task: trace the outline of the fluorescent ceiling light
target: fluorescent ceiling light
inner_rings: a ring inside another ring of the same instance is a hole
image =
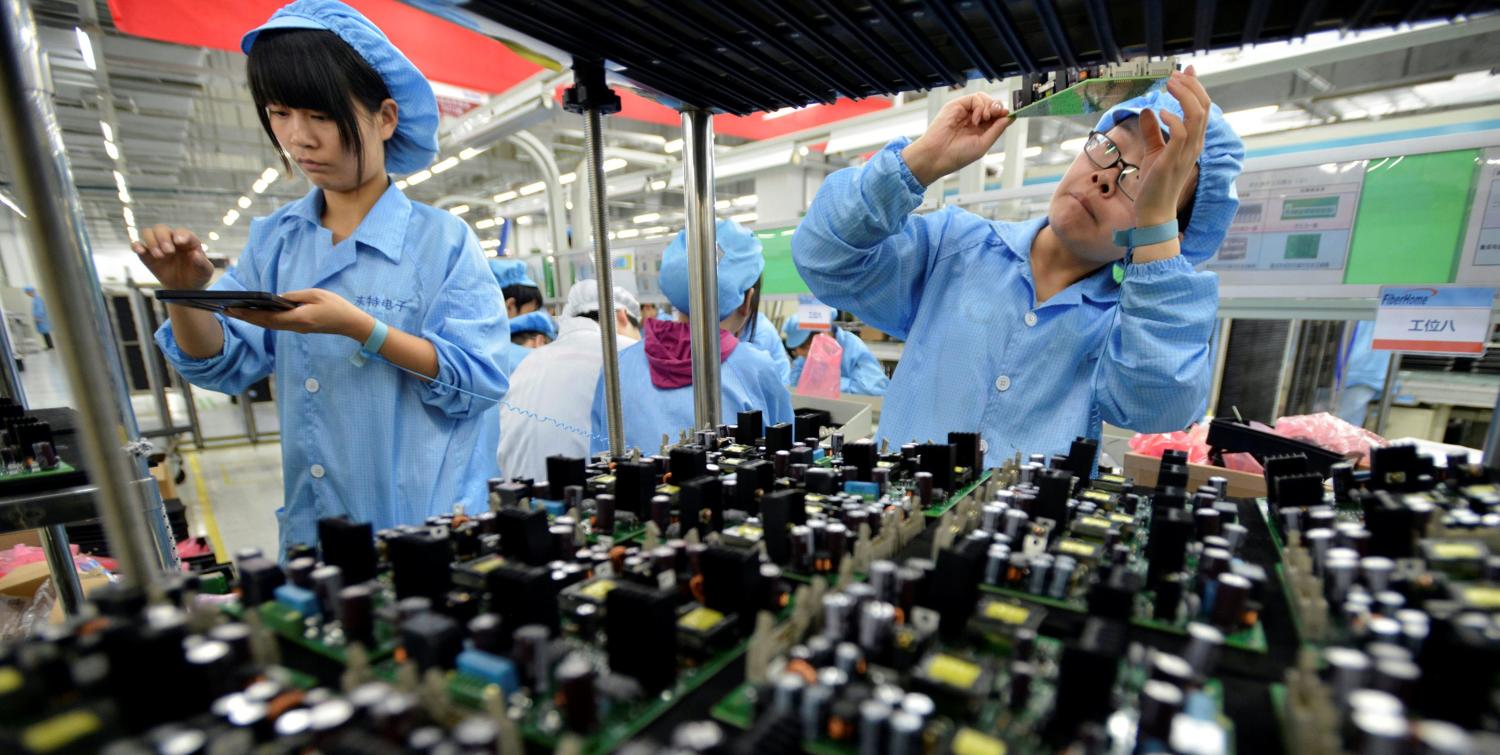
[[[519,195],[524,196],[529,196],[544,191],[547,185],[544,182],[539,181],[522,186],[518,191]]]
[[[237,200],[237,204],[240,209],[247,209],[251,204],[251,199],[247,196],[242,196]]]
[[[0,192],[0,204],[2,204],[23,218],[27,217],[25,212],[21,210],[17,204],[4,192]]]
[[[649,190],[654,191],[661,191],[667,188],[668,182],[663,179],[658,179],[650,182],[649,186]]]
[[[640,231],[642,235],[647,236],[667,233],[673,230],[668,226],[660,225],[641,229]]]
[[[211,231],[208,235],[209,241],[217,241],[221,238],[217,231]]]
[[[116,145],[110,140],[107,139],[103,141],[106,154],[113,160],[117,160],[121,157],[119,151]]]
[[[731,208],[732,201],[728,199],[722,199],[715,202],[715,210],[725,210]]]
[[[1076,153],[1081,151],[1087,142],[1087,137],[1078,137],[1078,138],[1066,140],[1060,143],[1059,148],[1066,153]]]
[[[625,229],[617,232],[616,237],[620,239],[628,239],[640,236],[640,229]]]
[[[570,172],[559,175],[559,183],[562,185],[569,185],[573,183],[577,180],[577,172]]]
[[[492,218],[480,219],[475,224],[475,228],[479,230],[485,230],[494,227],[496,224],[496,219]]]
[[[788,143],[775,148],[724,160],[714,167],[715,180],[755,172],[769,168],[789,164],[794,146]]]
[[[395,187],[399,190],[403,190],[408,187],[408,183],[404,180],[399,180],[395,182]]]
[[[516,221],[518,225],[525,226],[530,226],[533,222],[532,217],[528,215],[518,217]]]
[[[495,203],[503,203],[515,199],[518,195],[516,191],[507,191],[495,194],[492,198]]]
[[[127,206],[122,208],[122,215],[127,225],[133,226],[136,224],[134,214],[131,208]]]
[[[1043,152],[1043,148],[1039,146],[1030,146],[1025,149],[1024,154],[1025,157],[1035,157],[1040,156]]]
[[[431,178],[432,174],[429,170],[424,169],[409,176],[406,180],[409,186],[414,186],[423,182]]]
[[[262,180],[258,180],[251,186],[253,193],[258,194],[256,195],[263,193],[268,186],[268,184]]]
[[[622,158],[615,157],[607,159],[602,163],[603,172],[608,173],[616,171],[625,167],[628,165],[628,161]]]
[[[469,212],[471,208],[468,204],[462,204],[449,208],[448,212],[456,216],[461,216]]]
[[[129,239],[132,243],[140,241],[136,227],[132,226],[126,226],[128,240]]]
[[[485,239],[480,242],[482,248],[489,249],[498,248],[500,243],[498,239]]]
[[[260,179],[268,184],[276,180],[280,174],[275,168],[268,168],[261,174]]]
[[[758,213],[753,212],[730,216],[729,220],[739,223],[754,223],[758,218]]]
[[[734,207],[743,207],[755,205],[758,201],[758,196],[754,194],[748,194],[737,197],[730,201]]]
[[[487,151],[488,147],[480,148],[473,148],[471,147],[461,150],[458,156],[460,160],[464,160],[466,161]]]
[[[650,212],[632,217],[632,223],[639,224],[651,223],[657,221],[661,218],[661,213],[657,212]]]
[[[439,174],[446,171],[459,164],[460,160],[456,157],[450,156],[431,166],[431,172],[434,174]]]
[[[232,226],[238,219],[240,215],[237,210],[231,210],[223,217],[223,224],[227,226]]]
[[[927,128],[928,122],[926,112],[917,112],[905,116],[897,120],[874,124],[832,130],[824,152],[835,154],[882,145],[896,138],[903,136],[915,137],[921,134]]]
[[[85,66],[92,71],[97,70],[97,65],[91,39],[88,33],[79,27],[75,27],[75,32],[77,39],[80,52]]]
[[[99,122],[102,133],[106,141],[113,141],[114,139],[113,129],[107,121],[101,120]]]
[[[680,152],[683,148],[683,139],[677,138],[666,142],[663,146],[664,151],[670,154]]]

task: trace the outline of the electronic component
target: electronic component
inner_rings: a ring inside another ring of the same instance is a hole
[[[633,678],[647,690],[654,693],[668,687],[676,676],[677,633],[676,629],[675,594],[623,582],[607,594],[605,620],[606,647],[611,671]]]

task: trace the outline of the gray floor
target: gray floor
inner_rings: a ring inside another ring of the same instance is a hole
[[[272,440],[197,451],[184,450],[181,456],[186,479],[178,488],[178,496],[188,508],[188,521],[195,535],[212,537],[215,527],[227,557],[245,547],[256,547],[271,555],[277,551],[277,528],[274,512],[282,503],[281,448],[272,435]],[[25,370],[21,373],[29,404],[33,409],[73,405],[72,396],[56,350],[24,355]],[[224,394],[194,389],[192,393],[204,434],[209,437],[246,436],[246,421],[242,407]],[[140,428],[147,430],[163,426],[156,402],[147,391],[131,396]],[[277,432],[276,408],[271,402],[253,403],[255,429],[261,434]],[[170,416],[175,424],[186,424],[185,402],[179,393],[171,390],[168,397]],[[191,446],[188,436],[181,436],[184,444]]]

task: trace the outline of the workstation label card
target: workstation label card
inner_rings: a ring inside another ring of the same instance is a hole
[[[1385,286],[1380,289],[1378,310],[1372,347],[1376,350],[1418,353],[1475,355],[1484,353],[1488,339],[1496,288],[1441,286]]]

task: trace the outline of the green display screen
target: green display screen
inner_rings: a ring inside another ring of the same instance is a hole
[[[786,295],[807,294],[812,293],[796,270],[792,257],[791,239],[795,226],[783,228],[758,230],[755,235],[762,241],[765,263],[762,291],[762,295]]]
[[[1350,284],[1412,284],[1452,282],[1457,270],[1480,152],[1473,149],[1371,160],[1364,180],[1344,282]]]

